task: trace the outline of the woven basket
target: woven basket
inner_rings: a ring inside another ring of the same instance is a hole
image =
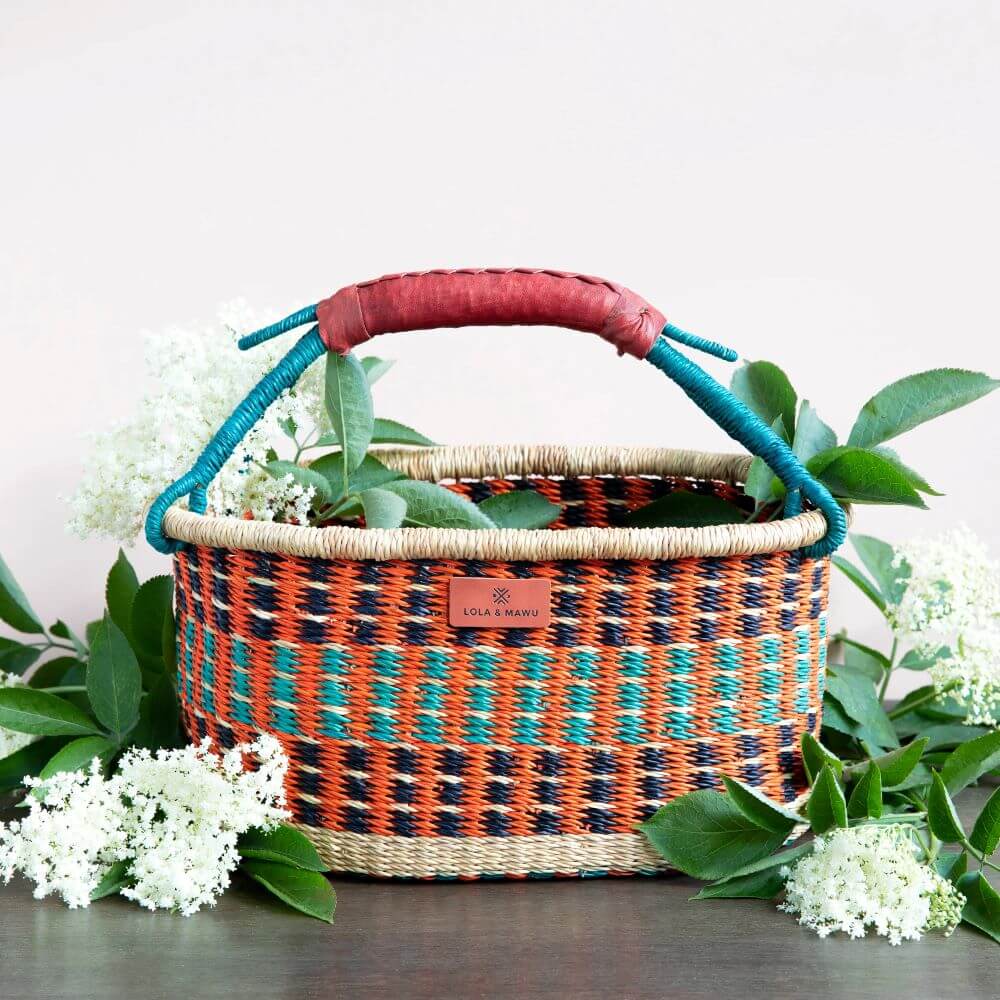
[[[799,495],[821,506],[781,520],[699,528],[623,529],[626,512],[676,489],[710,493],[740,504],[750,457],[651,449],[490,446],[384,452],[380,459],[411,477],[442,483],[475,501],[506,490],[532,488],[565,508],[550,531],[502,530],[312,528],[209,516],[203,510],[204,485],[239,440],[232,433],[152,509],[147,533],[157,547],[175,551],[180,692],[188,732],[227,746],[263,731],[277,735],[293,762],[287,791],[295,818],[333,870],[388,877],[473,878],[652,873],[666,866],[634,828],[667,800],[694,789],[718,787],[726,773],[789,803],[806,788],[796,755],[802,733],[819,729],[830,549],[843,537],[844,516],[769,429],[712,381],[742,421],[726,428],[761,452],[786,481],[793,512]],[[454,621],[453,580],[505,581],[488,591],[518,594],[527,581],[545,581],[547,622],[468,627]],[[244,433],[262,409],[246,400],[237,413]],[[189,510],[170,505],[185,492],[193,494]]]

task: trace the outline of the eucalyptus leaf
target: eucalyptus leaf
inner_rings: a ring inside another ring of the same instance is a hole
[[[310,467],[303,467],[294,462],[285,460],[275,460],[266,464],[266,470],[275,480],[282,480],[289,476],[298,484],[305,488],[311,488],[315,491],[312,503],[313,510],[318,510],[329,504],[335,498],[332,485],[328,479],[315,469],[315,463]]]
[[[873,447],[891,439],[925,422],[968,404],[986,395],[1000,386],[1000,382],[978,372],[951,368],[931,370],[905,377],[887,386],[874,395],[862,408],[849,436],[849,444],[864,447]]]
[[[164,621],[172,612],[173,578],[169,575],[160,575],[145,581],[136,592],[131,611],[131,634],[136,650],[149,657],[162,658]]]
[[[798,418],[795,427],[795,435],[792,447],[794,453],[803,464],[816,455],[836,447],[837,443],[836,435],[832,429],[822,421],[808,400],[803,400],[800,405]]]
[[[371,441],[374,428],[374,418],[370,386],[363,366],[353,354],[342,355],[332,351],[327,354],[325,389],[325,406],[333,430],[336,434],[340,445],[339,455],[345,481],[349,480],[350,475],[363,461]]]
[[[126,636],[130,635],[132,603],[139,588],[139,582],[134,569],[123,551],[119,549],[116,560],[108,574],[106,585],[106,607],[111,619]]]
[[[734,874],[742,867],[770,854],[784,841],[786,834],[765,830],[747,818],[725,794],[708,790],[701,790],[680,796],[663,806],[639,828],[654,848],[674,866],[689,875],[703,880],[714,880]]]
[[[974,739],[959,746],[948,756],[941,770],[941,776],[949,792],[954,795],[990,771],[1000,767],[1000,729]]]
[[[241,870],[290,907],[328,923],[333,923],[336,904],[336,895],[331,885],[324,876],[316,872],[268,861],[246,859],[241,864]]]
[[[402,498],[407,504],[406,525],[420,527],[479,529],[495,528],[494,523],[474,504],[445,487],[435,484],[412,480],[401,480],[384,483],[384,489]]]
[[[366,527],[377,529],[390,529],[400,527],[405,520],[407,509],[407,504],[405,499],[384,489],[378,488],[372,488],[361,493],[359,498],[364,512]]]
[[[477,506],[497,527],[512,529],[543,529],[559,518],[562,512],[562,507],[549,501],[535,490],[514,490],[507,493],[493,495],[480,502]]]
[[[934,770],[927,800],[927,819],[931,832],[944,843],[959,843],[965,839],[965,831],[946,787],[939,773]]]
[[[0,619],[19,632],[27,634],[36,634],[45,632],[41,622],[4,560],[0,556]]]
[[[65,699],[49,693],[26,687],[0,688],[0,726],[17,732],[48,736],[77,736],[99,734],[99,728],[83,711]]]
[[[911,506],[926,509],[926,503],[904,475],[887,459],[865,449],[846,446],[835,448],[815,456],[807,463],[807,470],[821,480],[835,497],[862,504],[883,504]]]
[[[86,676],[87,695],[95,715],[120,741],[138,722],[142,680],[137,659],[126,637],[108,615],[97,631],[93,643]]]
[[[734,372],[731,382],[731,391],[770,426],[780,416],[789,435],[794,439],[797,396],[786,374],[776,365],[767,361],[747,362]]]
[[[735,505],[719,497],[709,494],[702,494],[679,490],[667,494],[628,514],[624,520],[624,526],[641,528],[656,527],[696,527],[726,524],[741,524],[747,521],[747,513]]]
[[[238,847],[240,857],[280,863],[315,872],[325,872],[327,868],[312,843],[301,832],[286,824],[281,824],[268,832],[257,828],[251,829],[240,837]]]

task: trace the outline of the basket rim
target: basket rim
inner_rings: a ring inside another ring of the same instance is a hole
[[[826,532],[826,521],[820,511],[810,510],[792,518],[752,524],[729,524],[704,527],[632,528],[586,527],[553,531],[518,529],[477,530],[442,528],[361,529],[343,526],[321,528],[194,513],[175,505],[164,516],[164,531],[169,537],[199,546],[253,551],[332,560],[471,559],[475,560],[544,562],[568,559],[670,560],[679,558],[741,556],[791,551],[817,542]],[[413,478],[434,481],[444,480],[570,476],[663,476],[720,481],[737,485],[744,482],[753,456],[747,455],[632,446],[516,445],[447,445],[423,449],[372,449],[379,459]]]

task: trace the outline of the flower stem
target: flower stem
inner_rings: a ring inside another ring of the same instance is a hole
[[[65,686],[58,686],[42,688],[38,689],[44,692],[53,694],[72,693],[76,693],[85,692],[87,689],[85,685],[67,685]]]
[[[898,639],[894,637],[889,657],[889,663],[885,670],[885,674],[882,681],[879,692],[879,700],[884,701],[895,664],[898,647]]]

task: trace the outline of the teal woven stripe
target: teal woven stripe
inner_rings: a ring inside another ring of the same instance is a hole
[[[251,660],[251,651],[245,642],[239,639],[234,639],[232,645],[232,657],[233,665],[232,686],[234,695],[241,696],[233,698],[230,706],[232,715],[238,722],[249,725],[251,721],[249,701],[251,694],[249,675]]]
[[[693,650],[685,647],[673,647],[666,652],[669,663],[666,669],[669,678],[665,686],[666,707],[665,718],[665,732],[674,739],[687,739],[693,737],[694,729],[690,712],[683,709],[690,709],[694,702],[696,686],[688,677],[694,674],[696,658]]]
[[[214,635],[209,631],[205,629],[203,644],[202,677],[203,686],[202,697],[202,704],[206,712],[210,714],[215,714],[214,686],[215,678],[215,661],[216,645]]]
[[[190,703],[193,699],[193,675],[194,671],[193,654],[195,642],[195,631],[194,622],[189,620],[185,629],[184,674],[184,687],[187,699]]]

